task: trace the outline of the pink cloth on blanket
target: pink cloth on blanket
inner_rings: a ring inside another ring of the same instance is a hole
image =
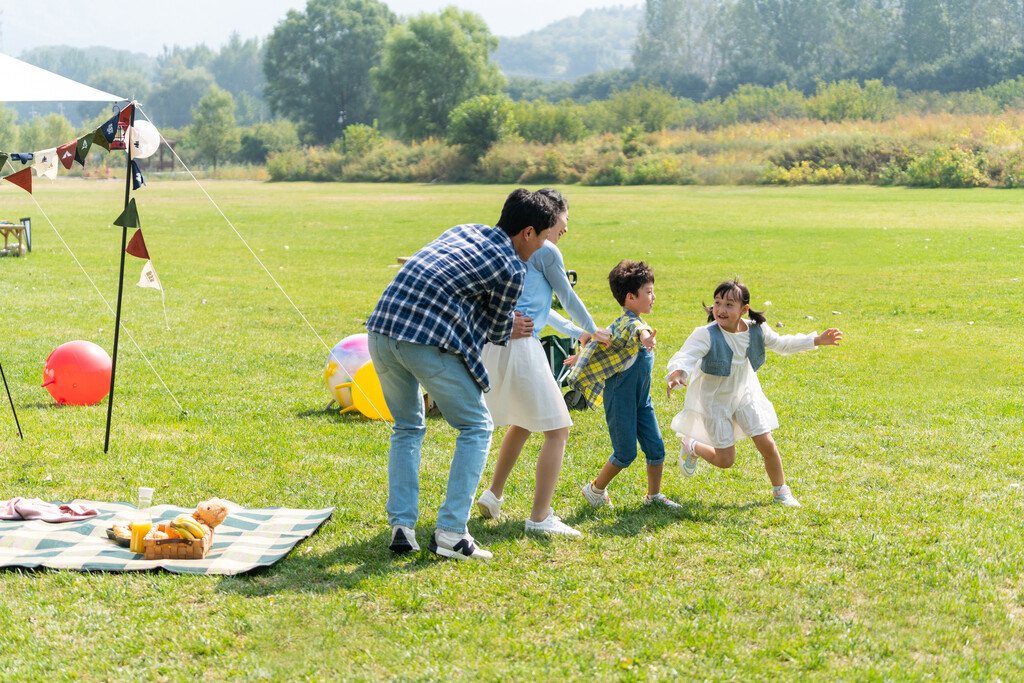
[[[45,502],[38,498],[30,499],[18,497],[9,500],[0,500],[0,520],[39,520],[54,523],[76,521],[99,514],[96,509],[77,504],[63,504],[59,505]]]

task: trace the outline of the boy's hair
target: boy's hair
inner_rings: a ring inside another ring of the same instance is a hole
[[[620,305],[625,305],[626,295],[630,293],[637,295],[641,287],[649,283],[654,284],[654,272],[646,262],[627,260],[623,259],[613,268],[608,277],[609,283],[613,296]]]
[[[510,237],[517,235],[524,229],[531,226],[539,233],[549,229],[556,223],[559,212],[556,205],[550,198],[539,192],[531,192],[524,188],[519,188],[510,193],[506,199],[497,226]]]
[[[713,297],[715,298],[720,297],[740,302],[743,305],[749,306],[750,302],[750,294],[748,288],[743,284],[737,280],[731,280],[720,283],[716,288]],[[754,311],[752,308],[748,310],[748,317],[759,325],[766,323],[766,317],[763,312]],[[708,315],[708,322],[714,321],[713,309],[702,302],[702,305]]]
[[[551,200],[556,206],[559,214],[567,211],[569,207],[568,199],[559,191],[553,188],[542,188],[536,192],[545,196]]]

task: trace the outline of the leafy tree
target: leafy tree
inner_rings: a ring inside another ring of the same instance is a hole
[[[216,80],[217,85],[231,93],[236,101],[236,117],[247,124],[262,120],[264,113],[263,91],[265,86],[265,80],[262,69],[263,52],[258,39],[242,40],[237,32],[232,34],[229,41],[212,60],[209,68]]]
[[[173,66],[163,72],[159,83],[150,96],[151,106],[145,110],[159,127],[179,127],[186,126],[192,122],[192,112],[202,98],[214,84],[213,76],[203,67],[191,68]]]
[[[661,130],[680,122],[681,112],[678,100],[664,89],[638,85],[627,91],[615,93],[604,105],[610,115],[609,130],[619,130],[634,127],[650,133]]]
[[[557,104],[551,104],[544,100],[530,102],[518,102],[513,107],[513,115],[517,132],[524,140],[548,144],[558,142],[574,142],[582,139],[588,133],[584,123],[580,106],[570,101],[564,101]]]
[[[474,160],[484,155],[490,147],[512,133],[515,128],[511,101],[505,96],[479,95],[463,102],[450,113],[448,125],[448,145],[461,145],[466,154]]]
[[[639,75],[657,84],[666,86],[679,96],[692,96],[699,83],[705,86],[717,71],[722,60],[718,42],[719,25],[723,18],[725,5],[719,0],[647,0],[633,55],[633,63]]]
[[[450,112],[462,102],[477,95],[497,95],[504,85],[504,78],[487,56],[497,45],[482,18],[475,14],[448,7],[438,14],[422,14],[393,29],[386,39],[382,64],[372,70],[374,87],[384,105],[382,114],[386,122],[405,139],[420,139],[445,133]]]
[[[309,0],[305,12],[291,10],[266,41],[263,65],[266,82],[264,96],[272,112],[306,124],[316,142],[327,143],[338,137],[349,123],[371,123],[378,112],[371,93],[369,71],[379,60],[385,37],[396,22],[396,17],[383,2],[375,0]]]
[[[241,162],[256,164],[263,164],[270,153],[299,149],[300,142],[296,124],[285,119],[268,123],[258,123],[245,130],[241,131],[239,149],[237,157]]]
[[[200,100],[192,112],[193,123],[189,130],[189,146],[195,149],[200,158],[211,161],[215,172],[218,160],[234,152],[238,146],[238,132],[235,126],[233,98],[230,93],[215,86],[210,86],[209,90]]]
[[[35,117],[19,127],[19,131],[17,147],[17,151],[37,151],[55,147],[71,140],[75,139],[75,130],[68,120],[60,114],[51,113],[44,116]]]
[[[12,150],[15,148],[19,133],[19,129],[16,122],[17,118],[17,113],[6,105],[0,104],[0,150]]]

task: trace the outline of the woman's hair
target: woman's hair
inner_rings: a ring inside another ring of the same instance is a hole
[[[731,280],[720,283],[714,291],[714,298],[721,297],[740,302],[742,305],[749,306],[750,302],[750,294],[748,288],[743,284],[737,280]],[[763,312],[754,311],[752,308],[748,310],[748,315],[751,320],[760,325],[766,323],[766,317]],[[713,309],[702,302],[702,305],[708,315],[708,322],[714,321]]]

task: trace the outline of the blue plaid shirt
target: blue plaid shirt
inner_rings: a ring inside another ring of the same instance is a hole
[[[489,390],[489,379],[481,357],[484,342],[505,345],[511,336],[514,308],[523,288],[526,265],[518,256],[509,237],[500,229],[478,224],[465,224],[453,227],[415,253],[401,268],[385,290],[366,324],[367,330],[400,341],[436,346],[445,351],[462,355],[470,373],[483,391]]]

